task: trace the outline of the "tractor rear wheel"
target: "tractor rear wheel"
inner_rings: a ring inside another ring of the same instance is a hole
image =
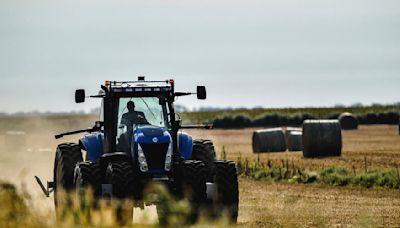
[[[133,168],[131,164],[127,162],[121,162],[117,163],[110,163],[107,168],[106,172],[105,181],[106,184],[112,184],[112,197],[117,200],[116,211],[116,216],[117,222],[121,225],[125,225],[131,223],[133,218],[133,204],[130,204],[129,201],[132,197],[134,193],[134,177]]]
[[[74,170],[77,163],[82,161],[82,153],[80,148],[78,144],[72,143],[65,143],[58,145],[55,157],[53,176],[54,174],[54,198],[57,218],[63,218],[64,212],[67,207],[71,206],[72,202],[71,198],[67,195],[74,187]]]
[[[215,166],[214,163],[216,159],[216,154],[214,146],[212,140],[207,140],[197,139],[193,141],[193,145],[192,160],[196,160],[201,161],[205,164],[207,171],[207,182],[211,182]]]
[[[231,161],[220,160],[215,162],[215,174],[213,180],[217,187],[217,196],[215,201],[213,204],[213,211],[216,216],[221,216],[225,212],[232,223],[237,223],[239,200],[239,194],[237,172],[235,162]]]

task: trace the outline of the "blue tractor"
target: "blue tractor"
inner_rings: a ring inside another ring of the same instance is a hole
[[[55,135],[56,140],[66,135],[88,132],[76,143],[63,143],[57,146],[54,165],[54,178],[52,182],[48,182],[46,189],[38,177],[36,179],[47,196],[53,191],[56,209],[66,203],[60,196],[60,192],[75,192],[78,197],[87,188],[91,188],[95,199],[99,199],[109,197],[121,199],[131,199],[139,205],[146,204],[143,191],[148,184],[155,182],[164,184],[171,194],[177,198],[185,198],[190,202],[191,208],[190,216],[192,221],[196,220],[201,209],[214,217],[226,212],[233,223],[237,221],[239,196],[237,172],[235,162],[224,160],[217,160],[213,144],[210,140],[193,140],[191,136],[180,129],[197,128],[211,129],[213,125],[182,125],[174,110],[174,102],[177,97],[196,94],[198,99],[206,99],[206,91],[204,86],[198,86],[196,93],[174,92],[174,80],[156,81],[145,81],[144,77],[139,77],[137,81],[107,81],[102,85],[99,94],[90,97],[103,99],[100,118],[92,128]],[[75,91],[75,102],[80,103],[85,102],[85,91],[80,89]],[[160,221],[168,215],[158,210]],[[128,215],[132,215],[132,211],[128,211]],[[82,151],[87,151],[84,157]]]

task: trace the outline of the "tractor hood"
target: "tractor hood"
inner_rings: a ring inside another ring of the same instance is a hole
[[[160,127],[148,125],[144,126],[141,126],[134,129],[134,141],[137,143],[144,143],[148,144],[159,143],[167,143],[169,144],[172,140],[171,141],[171,136],[169,132]]]
[[[142,126],[137,128],[138,131],[143,133],[144,136],[150,137],[154,137],[163,136],[164,132],[164,129],[159,127],[148,125],[146,126]]]

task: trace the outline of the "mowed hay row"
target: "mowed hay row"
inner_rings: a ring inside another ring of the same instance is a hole
[[[332,156],[340,156],[342,149],[342,139],[341,128],[340,124],[338,120],[306,120],[303,124],[303,134],[302,138],[303,148],[303,156],[307,158],[321,157]]]
[[[350,113],[346,112],[339,115],[338,119],[340,123],[342,129],[345,130],[353,130],[358,129],[359,122],[357,118],[357,117]]]
[[[291,131],[287,137],[287,147],[288,151],[302,151],[303,147],[302,144],[302,132],[300,131]]]
[[[286,151],[286,142],[284,133],[283,129],[279,128],[273,128],[275,129],[258,130],[253,132],[252,141],[253,152],[255,153],[266,152],[279,152]]]

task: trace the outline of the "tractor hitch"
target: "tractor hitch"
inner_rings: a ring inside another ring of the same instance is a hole
[[[37,182],[41,188],[46,197],[49,197],[50,195],[54,190],[54,182],[51,182],[47,181],[47,187],[45,187],[41,180],[38,176],[35,176],[35,178]]]

